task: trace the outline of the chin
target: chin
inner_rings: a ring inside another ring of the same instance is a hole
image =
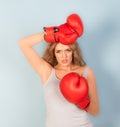
[[[64,64],[62,63],[61,65],[65,67],[72,65],[69,63]]]

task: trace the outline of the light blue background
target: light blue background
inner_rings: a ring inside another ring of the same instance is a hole
[[[31,67],[20,50],[18,46],[19,39],[25,36],[42,31],[44,26],[58,25],[65,22],[65,18],[72,13],[78,13],[83,20],[85,30],[84,34],[78,41],[82,48],[85,59],[89,66],[93,68],[96,76],[99,95],[101,111],[100,115],[96,117],[90,116],[91,120],[95,125],[95,127],[120,127],[120,66],[119,68],[120,62],[120,1],[118,0],[22,0],[18,1],[14,0],[0,0],[0,127],[45,127],[45,105],[43,91],[40,80],[38,76]],[[35,47],[38,53],[42,54],[46,45],[45,41]]]

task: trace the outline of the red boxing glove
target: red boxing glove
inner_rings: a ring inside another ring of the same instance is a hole
[[[74,72],[72,72],[68,74],[63,77],[60,83],[60,89],[64,97],[69,101],[75,104],[80,108],[86,110],[90,102],[89,98],[88,97],[88,84],[86,79],[78,74]]]
[[[51,27],[45,27],[43,28],[46,33],[44,36],[45,41],[48,42],[53,43],[54,42],[58,42],[58,41],[55,34],[58,32],[58,27],[56,26],[57,27],[53,26]]]
[[[66,21],[67,22],[59,26],[45,27],[44,26],[44,30],[46,33],[45,38],[46,42],[60,42],[60,43],[68,45],[74,43],[77,39],[79,37],[83,34],[83,26],[82,21],[78,15],[76,14],[72,14],[69,16],[68,17]]]
[[[68,16],[67,21],[67,22],[78,35],[79,38],[83,33],[84,30],[82,21],[80,17],[76,14],[72,14]]]

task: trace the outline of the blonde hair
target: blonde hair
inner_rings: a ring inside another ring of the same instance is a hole
[[[57,61],[55,55],[55,48],[58,43],[48,43],[48,44],[45,51],[43,55],[43,59],[49,63],[50,65],[54,67],[56,64],[57,66]],[[82,52],[80,48],[80,47],[76,41],[75,43],[74,43],[70,45],[69,45],[73,52],[72,57],[73,57],[72,62],[74,65],[85,66],[86,64],[83,58]]]

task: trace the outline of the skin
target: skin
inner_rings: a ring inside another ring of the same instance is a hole
[[[64,45],[60,43],[58,43],[55,48],[55,56],[57,60],[58,64],[58,66],[65,67],[67,67],[71,65],[72,63],[72,52],[71,48],[67,45]]]
[[[44,41],[44,32],[43,32],[36,34],[25,37],[19,41],[19,46],[24,54],[26,58],[29,62],[33,68],[39,76],[41,80],[43,85],[44,85],[47,80],[51,74],[52,66],[45,61],[32,47],[39,43],[43,41]],[[85,67],[86,66],[81,66],[73,65],[72,62],[72,51],[68,45],[64,45],[60,43],[59,42],[55,48],[55,55],[58,62],[58,64],[54,67],[55,69],[56,77],[60,79],[66,74],[72,71],[76,72],[80,75],[82,75],[84,71]],[[97,89],[95,76],[93,70],[90,68],[89,67],[87,78],[89,89],[89,94],[88,92],[90,99],[90,104],[87,110],[91,115],[95,115],[94,116],[99,114],[99,107],[98,94]]]

